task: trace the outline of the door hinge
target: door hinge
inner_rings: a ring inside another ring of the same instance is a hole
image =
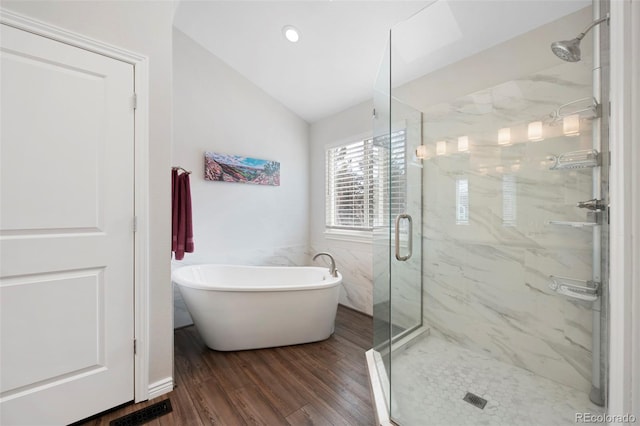
[[[133,221],[133,231],[134,233],[137,232],[138,225],[138,221],[137,216],[134,216]]]
[[[132,97],[133,108],[134,110],[137,109],[137,95],[135,92]]]
[[[133,342],[133,347],[134,355],[138,354],[137,353],[137,339],[134,339]]]

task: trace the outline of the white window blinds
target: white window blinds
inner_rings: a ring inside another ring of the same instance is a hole
[[[358,230],[371,230],[375,228],[388,225],[389,211],[394,216],[404,211],[405,207],[406,179],[406,133],[404,129],[391,134],[391,144],[389,144],[389,136],[355,142],[328,149],[326,153],[326,228]]]

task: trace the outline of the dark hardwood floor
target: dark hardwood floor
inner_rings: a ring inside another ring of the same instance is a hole
[[[219,352],[207,349],[194,326],[175,330],[175,376],[176,388],[172,392],[150,401],[126,406],[84,423],[84,425],[108,425],[110,421],[167,398],[171,400],[174,411],[146,424],[153,425],[294,425],[374,425],[373,407],[371,403],[364,352],[372,346],[372,318],[339,305],[336,321],[335,333],[328,339],[321,342],[285,347],[235,352]]]

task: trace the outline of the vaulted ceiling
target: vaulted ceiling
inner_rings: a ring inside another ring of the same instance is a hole
[[[221,1],[181,0],[173,25],[189,36],[309,123],[319,120],[372,97],[373,88],[388,41],[390,27],[408,19],[429,5],[429,9],[401,26],[403,31],[393,31],[402,42],[397,57],[403,60],[403,78],[407,80],[489,47],[588,5],[590,1],[576,0],[497,0],[491,1],[469,0],[441,0],[430,6],[431,1],[241,1]],[[287,42],[281,29],[290,24],[299,30],[300,38],[297,43]],[[568,33],[567,38],[576,36]]]

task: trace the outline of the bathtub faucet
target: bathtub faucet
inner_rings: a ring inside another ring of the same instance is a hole
[[[319,256],[328,256],[330,260],[331,264],[330,265],[329,271],[333,278],[334,277],[338,277],[338,270],[337,272],[335,261],[333,257],[330,253],[326,252],[318,252],[313,258],[314,262]]]

